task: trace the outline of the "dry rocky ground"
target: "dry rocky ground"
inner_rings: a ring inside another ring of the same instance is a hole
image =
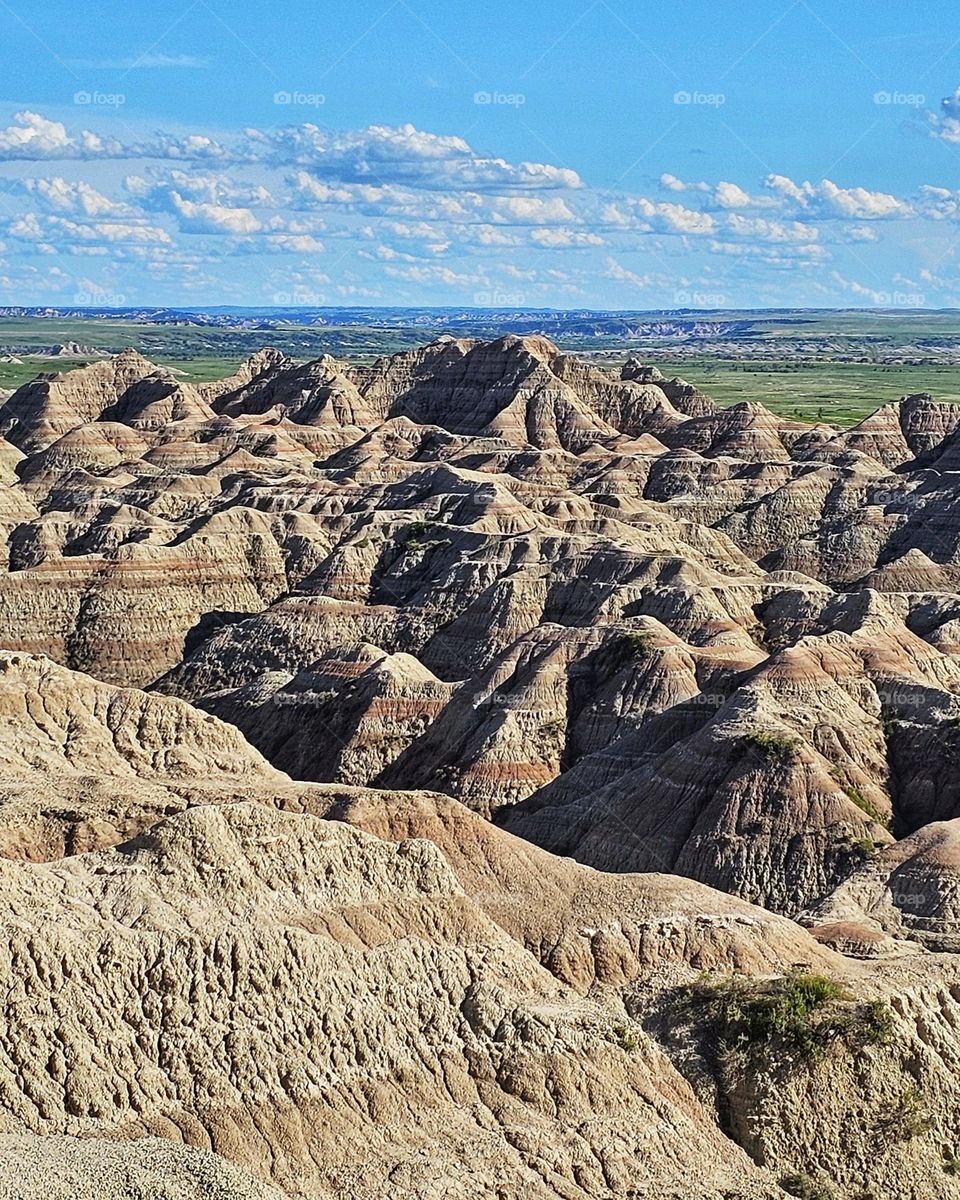
[[[328,357],[303,365],[265,350],[219,384],[190,386],[132,352],[24,385],[0,406],[0,989],[0,1199],[88,1200],[607,1198],[958,1200],[960,1173],[960,407],[913,395],[847,431],[784,420],[751,403],[721,410],[695,388],[631,361],[617,378],[579,363],[539,337],[483,343],[447,339],[358,369]]]

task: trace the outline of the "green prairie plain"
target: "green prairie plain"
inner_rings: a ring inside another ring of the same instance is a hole
[[[960,402],[960,311],[812,310],[661,314],[534,314],[439,310],[338,311],[324,319],[207,315],[198,319],[154,320],[150,316],[10,315],[0,316],[0,388],[12,389],[41,373],[64,371],[90,360],[94,351],[111,354],[130,345],[190,381],[206,381],[230,375],[245,357],[261,346],[275,347],[302,361],[327,353],[357,363],[427,343],[442,335],[491,338],[508,331],[535,332],[540,326],[562,348],[617,374],[625,359],[636,356],[669,377],[682,376],[726,406],[749,400],[792,418],[848,426],[905,395],[928,391],[940,400]]]

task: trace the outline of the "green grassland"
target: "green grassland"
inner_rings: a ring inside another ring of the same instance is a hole
[[[724,407],[743,401],[759,403],[778,414],[810,422],[820,420],[844,426],[855,424],[882,405],[897,402],[903,395],[929,391],[938,400],[960,402],[960,367],[939,364],[917,365],[892,365],[824,362],[798,365],[772,363],[692,361],[674,363],[657,361],[656,365],[668,377],[679,375],[695,384]]]
[[[625,358],[636,355],[668,376],[680,375],[726,406],[752,400],[788,417],[848,426],[906,394],[927,391],[939,399],[960,402],[960,312],[847,311],[786,311],[718,314],[725,322],[742,320],[745,327],[735,334],[722,333],[715,346],[682,339],[618,337],[585,334],[573,323],[569,335],[553,334],[559,345],[616,374]],[[381,324],[295,324],[266,319],[242,326],[93,317],[0,316],[0,352],[21,358],[21,362],[0,362],[0,388],[14,388],[39,374],[69,370],[87,359],[44,356],[54,346],[72,342],[112,354],[131,345],[153,360],[176,371],[183,380],[202,382],[230,375],[244,358],[263,345],[280,349],[295,359],[306,360],[328,353],[356,364],[429,342],[445,331],[462,336],[496,336],[503,331],[486,319],[482,329],[461,321],[454,330],[439,323],[400,324],[392,310]]]

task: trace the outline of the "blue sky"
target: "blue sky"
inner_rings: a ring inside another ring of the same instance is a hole
[[[813,0],[657,4],[630,0],[486,0],[482,5],[443,0],[287,0],[271,5],[244,0],[4,2],[0,6],[0,302],[31,304],[404,304],[631,308],[803,306],[956,306],[960,296],[960,7],[939,4]]]

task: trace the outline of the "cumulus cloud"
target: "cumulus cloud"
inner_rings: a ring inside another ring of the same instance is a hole
[[[717,226],[714,217],[709,213],[670,202],[654,202],[645,197],[630,198],[628,203],[639,216],[647,229],[661,232],[701,235],[713,233]]]
[[[85,181],[69,182],[57,175],[49,179],[39,178],[28,178],[20,181],[22,188],[37,198],[44,208],[58,213],[81,214],[88,217],[121,216],[134,215],[129,205],[108,198]]]
[[[229,173],[204,170],[198,173],[175,168],[168,171],[153,171],[150,178],[135,175],[127,176],[124,182],[125,191],[148,207],[164,209],[169,207],[170,193],[175,190],[182,196],[212,204],[272,205],[276,202],[269,189],[261,183],[248,183]]]
[[[169,234],[161,228],[142,223],[115,221],[96,221],[85,223],[58,216],[42,216],[30,213],[12,221],[8,228],[10,235],[18,239],[43,244],[58,245],[64,242],[87,243],[169,244],[172,240]]]
[[[723,209],[740,209],[769,207],[773,202],[769,197],[752,195],[739,185],[733,182],[722,180],[714,184],[703,181],[685,181],[674,175],[666,173],[660,176],[660,185],[662,189],[675,192],[700,193],[707,197],[703,202],[712,208]]]
[[[78,146],[77,141],[69,135],[64,124],[46,119],[42,115],[28,111],[15,114],[14,124],[0,131],[0,157],[11,158],[40,158],[71,157]]]
[[[571,230],[567,228],[546,228],[533,230],[530,235],[531,240],[539,245],[547,247],[600,246],[604,244],[604,240],[600,235],[590,232]]]
[[[251,127],[244,132],[253,157],[272,164],[308,167],[315,179],[333,178],[344,183],[406,183],[425,188],[526,189],[576,189],[584,186],[578,174],[571,169],[533,162],[508,163],[505,159],[478,155],[463,138],[425,132],[408,123],[400,126],[373,125],[360,130],[332,132],[311,124],[262,131]]]
[[[186,232],[199,233],[244,235],[254,233],[262,229],[260,221],[250,209],[189,200],[176,191],[171,191],[170,200],[174,210],[179,215],[181,228]]]
[[[515,221],[522,224],[534,224],[572,221],[576,220],[574,214],[563,199],[553,197],[509,196],[496,199],[492,220],[506,222]]]
[[[845,277],[858,274],[856,259],[896,253],[895,221],[954,222],[960,220],[960,191],[929,184],[910,197],[825,179],[815,182],[772,173],[763,179],[686,180],[674,172],[661,175],[654,195],[593,188],[569,167],[506,159],[478,152],[463,138],[402,125],[333,131],[311,124],[275,129],[249,129],[216,137],[200,130],[139,134],[94,133],[23,111],[0,131],[0,158],[44,163],[29,172],[17,168],[0,228],[9,234],[10,255],[26,278],[31,261],[69,267],[69,255],[93,255],[136,274],[121,290],[135,292],[144,277],[199,280],[229,276],[231,255],[243,257],[244,287],[279,286],[278,279],[336,246],[338,267],[330,291],[361,296],[388,278],[390,293],[412,303],[432,294],[442,301],[511,279],[523,282],[526,299],[551,303],[563,294],[599,297],[598,288],[620,284],[624,303],[640,287],[667,302],[685,279],[717,274],[712,286],[735,298],[738,280],[750,280],[749,296],[763,297],[772,272],[791,269],[837,296],[870,300],[830,279],[825,264],[845,268]],[[621,265],[643,254],[677,274]],[[269,261],[262,272],[250,272],[249,259],[262,254]],[[20,209],[11,210],[9,197],[15,187]]]
[[[741,237],[772,243],[803,243],[816,241],[818,236],[817,230],[812,226],[798,221],[784,222],[768,220],[764,218],[746,217],[733,212],[726,218],[726,225],[729,232]]]
[[[765,186],[779,196],[794,202],[797,206],[813,216],[830,217],[834,216],[861,219],[876,219],[911,216],[913,211],[910,204],[889,193],[874,191],[861,187],[843,188],[827,178],[816,184],[806,181],[799,184],[785,176],[770,173],[764,180]]]

